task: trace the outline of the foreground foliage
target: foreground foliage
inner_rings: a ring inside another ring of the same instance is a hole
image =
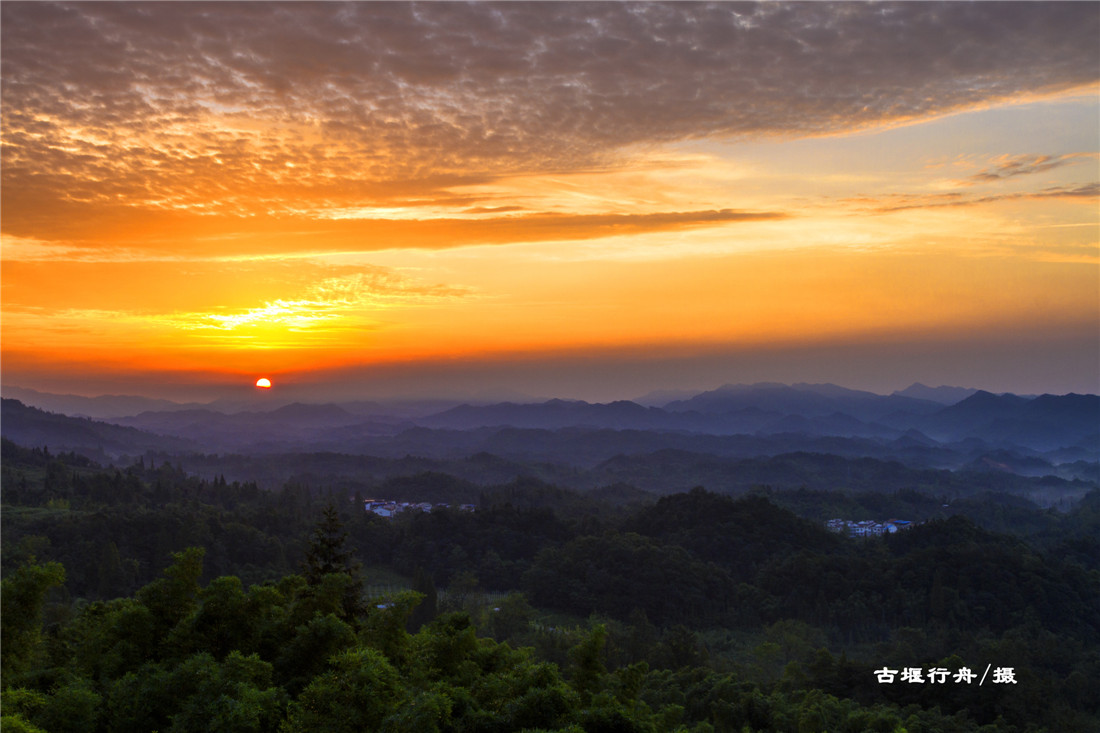
[[[350,510],[355,504],[295,485],[271,494],[249,485],[199,480],[167,465],[116,470],[5,444],[2,711],[5,731],[286,731],[309,730],[476,731],[866,731],[1086,730],[1100,726],[1100,577],[1091,561],[1078,561],[1095,541],[1100,497],[1092,493],[1069,516],[1044,518],[1040,544],[989,532],[958,516],[891,537],[857,542],[831,534],[758,496],[735,500],[698,489],[627,512],[557,511],[563,493],[538,482],[515,482],[473,513],[441,511],[387,521]],[[1015,669],[1016,685],[882,684],[873,672],[880,667],[983,668],[988,664]],[[412,590],[380,592],[367,577],[402,572]],[[432,475],[428,485],[441,492],[447,478]]]
[[[761,686],[736,673],[700,667],[654,670],[644,661],[608,670],[608,632],[604,624],[560,633],[562,643],[571,645],[564,666],[539,660],[534,652],[477,635],[468,612],[445,613],[412,634],[406,630],[407,617],[422,597],[410,591],[344,620],[344,592],[356,582],[348,573],[329,573],[311,583],[297,575],[245,590],[238,579],[227,575],[200,586],[202,551],[194,548],[178,554],[164,576],[129,598],[87,604],[66,623],[41,637],[29,632],[49,584],[60,579],[54,566],[29,565],[4,582],[5,607],[10,593],[29,603],[4,609],[4,618],[20,621],[23,643],[5,647],[4,725],[6,730],[85,731],[509,731],[530,730],[591,731],[832,730],[868,731],[978,730],[967,714],[945,715],[931,708],[848,701],[808,685],[803,671],[788,669],[776,684]],[[852,672],[822,650],[817,661],[834,675]]]

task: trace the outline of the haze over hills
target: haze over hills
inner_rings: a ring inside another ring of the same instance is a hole
[[[145,412],[177,412],[187,410],[206,410],[223,413],[266,412],[304,400],[281,396],[278,390],[267,392],[256,391],[236,399],[220,399],[209,402],[180,402],[135,395],[103,395],[91,397],[72,394],[56,394],[5,383],[0,390],[3,397],[18,400],[29,406],[72,416],[105,419],[133,417]],[[796,383],[790,386],[771,382],[750,384],[728,384],[710,391],[676,390],[655,390],[627,402],[674,411],[683,411],[681,406],[686,403],[694,405],[742,399],[746,404],[772,411],[785,398],[797,408],[790,411],[805,411],[805,407],[843,401],[852,402],[881,400],[884,395],[827,384]],[[483,395],[476,398],[428,398],[406,397],[368,401],[338,401],[341,407],[357,415],[375,415],[428,416],[458,406],[521,405],[540,404],[548,402],[578,403],[582,400],[541,398],[515,393],[504,400]],[[895,391],[892,396],[946,405],[958,402],[980,390],[969,388],[943,386],[932,388],[916,382],[904,390]]]
[[[900,396],[933,401],[948,405],[956,403],[970,396],[979,390],[972,388],[954,387],[948,386],[930,387],[918,382],[903,390],[896,391],[892,394]]]
[[[134,456],[150,451],[178,453],[200,451],[201,444],[182,438],[156,434],[152,432],[79,417],[72,417],[48,412],[25,405],[17,400],[5,398],[0,401],[0,431],[5,438],[25,447],[50,447],[55,451],[73,451],[99,461],[106,461],[123,455]]]
[[[267,412],[297,402],[293,397],[281,397],[279,391],[263,392],[256,390],[244,398],[230,399],[223,398],[204,403],[194,402],[180,403],[167,400],[134,395],[105,395],[93,397],[71,394],[55,394],[17,386],[4,385],[0,390],[4,398],[16,399],[29,406],[72,416],[108,419],[132,417],[147,412],[179,412],[189,410],[203,410],[227,414],[242,412]],[[435,413],[463,403],[463,400],[451,399],[403,397],[382,402],[362,400],[341,401],[340,406],[350,412],[359,415],[383,414],[397,416],[420,416]],[[478,405],[492,400],[479,400]],[[533,403],[535,398],[526,398]]]
[[[17,386],[3,385],[2,390],[3,397],[18,400],[26,405],[39,408],[43,410],[79,417],[87,417],[105,419],[129,416],[146,411],[174,411],[190,409],[201,409],[207,405],[196,403],[178,403],[164,399],[157,399],[132,395],[106,395],[91,397],[69,394],[54,394]]]
[[[533,403],[394,405],[361,402],[319,405],[270,403],[270,410],[219,411],[215,406],[174,405],[172,409],[147,410],[102,422],[48,414],[5,398],[2,434],[19,444],[80,452],[95,458],[158,453],[262,454],[324,452],[397,458],[408,455],[434,460],[454,460],[481,453],[527,464],[541,463],[591,470],[611,460],[632,460],[649,465],[660,462],[645,457],[673,451],[725,461],[803,452],[894,461],[917,468],[986,471],[1092,480],[1100,460],[1100,398],[1095,395],[1044,395],[1032,398],[942,387],[934,395],[970,393],[952,405],[909,395],[929,393],[921,385],[887,396],[829,385],[761,383],[753,385],[730,385],[652,407],[624,400],[605,404],[555,399]],[[28,396],[44,403],[65,398],[34,393]],[[125,398],[107,398],[94,405],[123,405]]]

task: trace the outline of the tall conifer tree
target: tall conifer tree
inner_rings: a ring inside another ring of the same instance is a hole
[[[357,615],[363,606],[361,600],[363,585],[360,562],[353,559],[353,552],[345,547],[347,533],[335,508],[331,503],[322,511],[322,518],[314,528],[304,562],[302,566],[307,583],[312,587],[320,586],[327,574],[345,574],[351,581],[347,586],[343,605],[345,618],[349,619]]]

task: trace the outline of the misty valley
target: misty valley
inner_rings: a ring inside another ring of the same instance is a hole
[[[1095,395],[1023,396],[917,386],[886,396],[825,385],[733,385],[661,403],[552,401],[517,403],[174,404],[133,398],[84,398],[5,388],[2,417],[4,727],[11,730],[778,731],[993,731],[1088,730],[1100,725],[1100,403]]]

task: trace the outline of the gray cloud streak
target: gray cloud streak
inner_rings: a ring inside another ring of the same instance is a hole
[[[871,204],[868,210],[878,213],[889,213],[907,210],[970,206],[1015,200],[1068,199],[1093,199],[1100,195],[1100,183],[1089,183],[1073,186],[1062,186],[1048,187],[1035,191],[988,195],[977,197],[967,197],[957,192],[938,194],[910,195],[898,195],[876,198],[854,199],[850,201],[855,204]]]
[[[1079,161],[1085,157],[1079,154],[1057,156],[1041,155],[1024,155],[1011,157],[1001,160],[993,167],[982,171],[969,177],[967,183],[976,184],[994,182],[1025,175],[1041,173]]]

